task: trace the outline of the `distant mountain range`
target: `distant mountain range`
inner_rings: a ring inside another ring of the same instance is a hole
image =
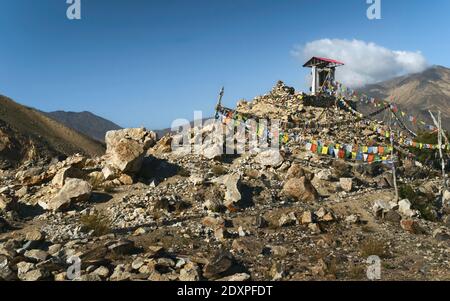
[[[6,97],[0,95],[0,169],[19,164],[29,160],[47,159],[53,156],[64,155],[68,156],[77,153],[93,156],[104,154],[104,145],[101,143],[50,118],[38,110],[21,105]]]
[[[437,112],[441,110],[443,127],[450,131],[450,69],[442,66],[434,66],[420,73],[407,75],[364,87],[360,91],[372,97],[393,102],[399,105],[400,109],[413,116],[416,116],[419,120],[423,120],[429,124],[433,124],[428,110],[431,110],[437,117]],[[409,126],[418,130],[422,128],[410,123]]]
[[[81,112],[76,112],[54,111],[56,112],[43,113],[51,118],[69,127],[94,139],[99,141],[104,142],[106,132],[112,130],[118,130],[122,128],[120,126],[106,119],[87,111]]]

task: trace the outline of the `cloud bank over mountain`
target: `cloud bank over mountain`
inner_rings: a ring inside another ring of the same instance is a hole
[[[292,52],[293,55],[304,62],[312,56],[327,57],[345,62],[345,66],[341,67],[337,73],[337,80],[347,85],[355,88],[389,79],[398,76],[413,73],[421,72],[427,68],[428,64],[426,59],[420,51],[392,50],[373,43],[359,40],[333,39],[319,39],[300,46],[296,46]]]

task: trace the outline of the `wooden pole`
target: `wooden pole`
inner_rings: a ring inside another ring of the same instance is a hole
[[[445,160],[443,154],[442,145],[443,139],[443,137],[447,143],[448,140],[442,128],[442,124],[441,111],[438,112],[438,119],[435,118],[431,111],[429,111],[435,125],[438,129],[438,141],[439,153],[441,161],[442,175],[443,182],[442,189],[443,193],[447,188],[447,184],[445,168]]]
[[[438,141],[439,147],[439,152],[441,160],[442,170],[443,184],[443,188],[444,192],[447,188],[447,185],[445,169],[445,160],[443,155],[442,144],[442,139],[443,133],[442,126],[441,111],[438,112],[438,116],[439,130],[438,128],[439,134],[438,132],[439,137]]]
[[[390,133],[391,153],[392,166],[393,180],[395,192],[395,202],[398,202],[399,200],[399,195],[397,181],[396,175],[396,171],[394,155],[394,136],[392,130],[392,115],[395,113],[391,112],[391,116],[389,125]]]
[[[224,87],[222,87],[219,94],[218,101],[216,105],[216,109],[215,107],[216,112],[215,116],[217,120],[219,117],[219,111],[221,108],[222,104],[222,100],[224,93]]]

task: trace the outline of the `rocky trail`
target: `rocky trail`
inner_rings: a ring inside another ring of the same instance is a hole
[[[167,135],[158,140],[155,134],[144,129],[126,129],[108,132],[106,139],[107,150],[105,156],[90,158],[78,155],[48,164],[23,165],[19,168],[0,171],[0,280],[77,280],[100,281],[144,280],[183,281],[216,280],[232,281],[257,280],[367,280],[368,257],[377,255],[381,260],[381,280],[450,280],[450,221],[448,204],[450,193],[442,191],[440,173],[426,169],[406,158],[399,160],[397,169],[401,200],[396,202],[391,168],[382,162],[362,163],[315,154],[304,149],[304,141],[318,139],[347,143],[384,142],[366,120],[355,120],[351,112],[336,108],[328,110],[308,105],[301,95],[279,82],[272,91],[251,101],[240,101],[236,110],[242,113],[270,117],[282,117],[287,120],[313,120],[317,123],[333,120],[347,122],[347,126],[295,128],[287,129],[290,136],[301,133],[301,138],[288,140],[277,155],[273,150],[237,155],[221,155],[216,143],[221,138],[213,133],[222,123],[207,125],[189,138],[202,140],[207,136],[213,137],[201,145],[201,154],[190,153],[190,147],[173,148],[182,138],[182,134]]]

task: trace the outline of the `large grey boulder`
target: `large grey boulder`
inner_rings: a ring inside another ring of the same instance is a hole
[[[154,132],[148,131],[144,128],[135,128],[133,129],[125,129],[114,131],[110,131],[106,133],[105,141],[107,146],[106,155],[109,164],[116,168],[123,173],[134,174],[140,171],[145,154],[149,148],[156,144],[157,136]]]
[[[284,159],[278,149],[270,149],[262,152],[257,155],[255,159],[256,162],[265,167],[269,166],[270,167],[277,167],[281,165],[283,163]]]
[[[58,193],[47,205],[47,208],[43,208],[48,210],[59,211],[64,210],[71,206],[71,205],[75,203],[84,202],[88,201],[91,195],[92,191],[92,186],[87,182],[83,180],[77,179],[68,179],[61,190]]]

